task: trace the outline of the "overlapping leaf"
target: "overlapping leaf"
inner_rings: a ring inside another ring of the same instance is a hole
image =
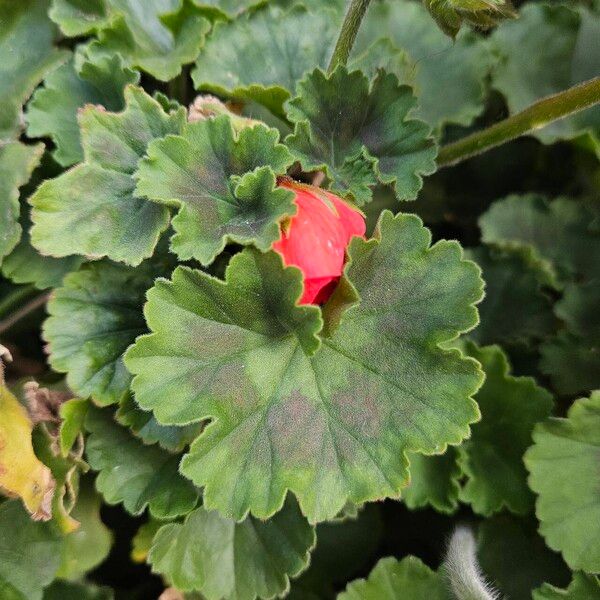
[[[436,345],[473,326],[478,316],[473,304],[481,298],[481,282],[475,265],[462,260],[458,244],[443,241],[429,249],[430,235],[415,216],[384,214],[375,240],[351,243],[348,273],[362,300],[349,310],[333,334],[320,342],[315,336],[322,327],[318,308],[294,306],[302,288],[299,270],[283,267],[278,255],[247,250],[233,257],[224,283],[183,267],[175,271],[172,282],[159,282],[150,292],[145,314],[153,334],[138,339],[126,356],[126,365],[136,376],[132,386],[143,409],[152,409],[161,424],[183,424],[210,417],[214,420],[192,446],[182,463],[182,472],[205,490],[205,508],[217,508],[225,515],[239,519],[249,511],[260,518],[272,515],[282,504],[287,488],[296,493],[303,511],[312,522],[334,517],[347,501],[357,503],[385,496],[397,496],[407,477],[404,451],[441,452],[448,443],[459,443],[468,433],[468,424],[479,417],[471,398],[482,380],[476,362],[463,359],[457,351],[443,351]]]
[[[553,314],[551,298],[542,290],[542,286],[547,280],[547,275],[539,265],[528,257],[526,252],[501,252],[482,247],[467,250],[466,255],[481,267],[486,285],[486,296],[479,307],[481,323],[468,335],[479,344],[500,343],[526,343],[542,339],[552,333],[556,325],[556,320]]]
[[[77,0],[54,0],[50,15],[67,35],[75,36],[95,31],[99,39],[90,44],[88,51],[93,56],[103,56],[110,57],[120,53],[128,66],[138,67],[162,81],[168,81],[180,73],[182,65],[192,62],[197,56],[209,27],[209,22],[200,15],[201,11],[186,0],[96,0],[83,4]]]
[[[179,457],[170,454],[155,446],[146,446],[122,427],[115,422],[111,410],[90,408],[86,420],[86,428],[90,433],[86,446],[87,459],[92,469],[99,471],[96,481],[96,486],[108,504],[123,503],[125,509],[132,514],[138,515],[148,506],[151,514],[157,518],[164,519],[187,514],[195,507],[198,499],[198,492],[191,483],[182,477],[178,471]]]
[[[133,175],[140,157],[144,155],[148,144],[152,139],[180,131],[185,119],[184,111],[180,110],[167,114],[158,103],[139,88],[128,86],[125,91],[126,109],[121,113],[109,113],[100,107],[88,106],[81,112],[80,119],[83,147],[86,161],[56,178],[44,182],[30,199],[33,208],[31,238],[35,247],[43,253],[59,257],[78,254],[99,258],[104,256],[133,265],[152,255],[160,234],[168,225],[168,210],[136,195]]]
[[[230,240],[244,244],[251,243],[266,251],[280,236],[278,219],[294,213],[293,195],[290,191],[276,188],[276,174],[282,174],[293,161],[285,146],[279,144],[277,131],[262,125],[244,129],[236,137],[228,116],[223,116],[187,124],[181,136],[170,136],[149,145],[147,157],[141,162],[137,175],[138,180],[137,193],[161,203],[180,206],[180,210],[171,223],[176,233],[172,240],[172,248],[183,261],[194,257],[204,264],[210,264]]]
[[[359,579],[349,584],[345,591],[338,595],[338,600],[403,600],[409,598],[413,600],[450,600],[451,596],[447,588],[447,584],[442,574],[433,571],[419,559],[413,556],[408,556],[399,561],[392,557],[381,559],[366,579]]]
[[[289,588],[289,578],[296,576],[308,566],[310,552],[316,541],[314,530],[301,514],[295,502],[288,500],[282,510],[269,521],[260,521],[250,517],[240,523],[224,518],[214,511],[210,512],[201,507],[190,513],[182,524],[166,524],[154,536],[148,559],[154,571],[163,575],[179,590],[199,590],[207,600],[253,600],[257,598],[271,598],[285,593]]]
[[[535,444],[525,454],[525,463],[530,473],[529,485],[539,495],[536,504],[536,514],[541,523],[540,531],[549,547],[561,552],[566,561],[572,569],[581,569],[591,573],[600,573],[600,493],[598,487],[598,466],[600,459],[600,392],[596,391],[587,399],[577,400],[570,408],[566,419],[550,419],[536,426],[533,436]]]
[[[0,538],[0,594],[8,600],[42,600],[43,588],[52,581],[60,565],[62,541],[51,524],[32,521],[19,501],[13,500],[0,504],[0,529],[2,533]]]
[[[472,32],[461,32],[454,43],[441,32],[421,3],[401,0],[386,0],[371,4],[359,31],[356,47],[358,53],[363,51],[382,36],[388,36],[397,47],[407,51],[412,65],[412,71],[409,83],[414,86],[419,101],[414,113],[439,131],[448,123],[468,125],[483,111],[487,94],[486,80],[495,59],[484,39]]]
[[[251,12],[232,21],[217,23],[201,51],[192,74],[196,88],[239,99],[257,101],[277,115],[284,116],[283,104],[294,91],[296,84],[306,72],[317,66],[326,67],[336,40],[337,27],[336,20],[327,8],[312,12],[300,6],[286,12],[274,7],[267,7]],[[315,31],[319,34],[319,43],[315,43]]]
[[[46,77],[44,81],[44,87],[37,90],[28,105],[26,118],[28,123],[27,132],[29,137],[51,137],[56,147],[52,154],[55,160],[64,167],[83,160],[79,125],[77,119],[78,110],[86,104],[97,104],[112,112],[124,109],[124,88],[127,83],[137,83],[139,76],[136,72],[123,67],[121,58],[117,55],[110,57],[101,57],[95,62],[91,61],[82,53],[79,57],[61,66]]]
[[[600,304],[600,290],[599,279],[580,284],[569,284],[565,289],[563,298],[555,304],[555,314],[565,323],[565,328],[555,337],[545,342],[541,347],[542,358],[540,364],[541,370],[550,376],[556,389],[562,394],[575,394],[600,387],[600,322],[598,308]],[[596,259],[600,260],[600,252]]]
[[[294,134],[286,138],[286,143],[305,170],[324,169],[332,181],[332,190],[351,195],[361,204],[371,198],[370,186],[378,182],[392,184],[399,199],[414,199],[422,184],[422,176],[435,171],[436,144],[429,136],[430,130],[426,124],[409,116],[416,103],[411,88],[399,84],[395,75],[379,71],[371,85],[365,76],[357,71],[349,73],[346,68],[339,66],[330,76],[317,69],[300,82],[297,89],[299,95],[287,104],[288,118],[296,124]]]
[[[573,579],[566,590],[561,589],[546,583],[539,588],[533,591],[533,600],[600,600],[600,581],[597,577],[580,572],[574,574]]]
[[[17,141],[11,142],[0,142],[0,264],[3,257],[10,253],[19,241],[21,236],[21,227],[19,223],[20,206],[19,201],[19,188],[29,181],[32,172],[39,162],[44,148],[41,144],[29,146]]]
[[[486,243],[503,248],[533,249],[535,259],[541,261],[545,270],[553,275],[557,286],[575,276],[591,278],[600,276],[600,232],[592,230],[589,224],[593,222],[593,214],[585,204],[565,198],[558,198],[550,202],[535,193],[521,196],[513,195],[494,203],[479,221],[482,232],[482,240]]]
[[[548,416],[552,407],[552,397],[546,390],[537,385],[532,378],[510,376],[507,357],[498,346],[479,348],[469,342],[466,347],[468,354],[480,362],[486,374],[486,380],[476,396],[482,415],[482,421],[473,426],[471,438],[465,441],[459,448],[460,465],[468,478],[460,493],[461,500],[470,504],[475,512],[489,516],[505,507],[514,513],[525,514],[533,509],[533,498],[527,485],[527,474],[521,458],[531,443],[531,433],[535,424]]]
[[[581,6],[575,7],[557,4],[530,3],[522,9],[518,20],[504,24],[496,30],[491,39],[492,46],[500,58],[493,72],[492,83],[505,97],[511,113],[518,112],[545,96],[565,90],[574,85],[597,76],[600,69],[600,49],[596,41],[600,35],[600,15]],[[596,107],[556,121],[546,127],[534,131],[533,135],[545,143],[552,143],[558,140],[588,137],[596,152],[600,153],[600,107]]]
[[[45,74],[67,59],[69,52],[54,48],[55,28],[46,15],[50,0],[0,0],[0,7],[0,55],[2,59],[0,66],[0,139],[18,137],[22,124],[22,106],[39,82],[44,78]]]
[[[43,331],[44,339],[48,342],[49,361],[55,371],[66,373],[69,387],[81,397],[91,396],[98,404],[105,405],[119,402],[128,392],[131,378],[123,363],[123,353],[136,337],[147,331],[142,310],[146,292],[153,284],[155,277],[169,273],[168,266],[157,260],[151,260],[135,269],[107,262],[89,263],[66,277],[63,287],[57,288],[48,304],[49,317],[44,324]]]

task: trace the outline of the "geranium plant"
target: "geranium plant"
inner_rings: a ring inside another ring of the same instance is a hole
[[[600,77],[600,4],[592,0],[553,2],[488,0],[0,0],[0,600],[253,600],[286,596],[298,600],[380,600],[600,599]]]

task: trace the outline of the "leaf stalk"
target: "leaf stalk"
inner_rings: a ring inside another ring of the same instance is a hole
[[[600,102],[600,76],[553,95],[548,96],[533,104],[524,110],[505,119],[483,130],[474,133],[462,139],[442,147],[438,155],[437,163],[439,168],[455,165],[471,157],[475,156],[530,132],[542,128],[555,121],[591,107]]]
[[[330,62],[328,69],[328,73],[333,72],[338,65],[346,65],[357,35],[362,20],[370,3],[370,0],[351,0],[350,4],[346,13]]]

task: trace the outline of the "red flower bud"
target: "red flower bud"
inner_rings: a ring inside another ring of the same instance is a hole
[[[294,191],[297,213],[281,225],[281,239],[273,244],[273,248],[281,255],[286,265],[299,267],[304,276],[304,290],[299,304],[322,304],[326,302],[335,288],[342,273],[346,256],[346,249],[353,236],[365,237],[365,218],[360,212],[335,195],[313,186],[298,183],[286,178],[280,181],[279,185]]]

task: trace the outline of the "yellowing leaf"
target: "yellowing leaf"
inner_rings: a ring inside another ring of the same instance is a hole
[[[19,496],[34,520],[49,520],[51,516],[51,503],[55,486],[55,482],[49,469],[35,455],[32,445],[32,424],[25,409],[5,385],[0,385],[0,489],[10,496]]]

